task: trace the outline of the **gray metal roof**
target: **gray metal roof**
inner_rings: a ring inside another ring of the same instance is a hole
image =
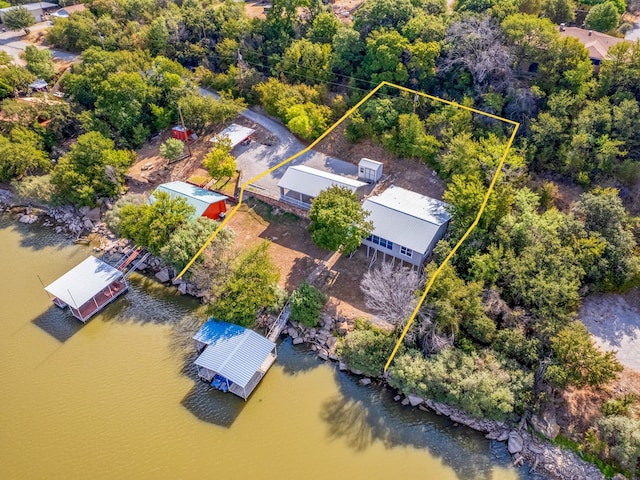
[[[181,197],[185,199],[189,204],[195,208],[195,217],[200,217],[210,205],[227,199],[229,197],[183,182],[176,181],[162,184],[157,187],[156,191],[163,191],[169,194],[172,198]],[[151,196],[150,201],[155,200]]]
[[[364,157],[362,158],[361,158],[359,162],[359,166],[363,166],[370,169],[377,170],[377,169],[382,167],[384,163],[377,161]]]
[[[255,332],[236,325],[214,320],[209,320],[194,338],[198,337],[202,341],[209,344],[199,357],[195,360],[195,364],[217,373],[244,388],[261,366],[276,346],[276,344]]]
[[[210,142],[214,142],[220,137],[225,137],[231,139],[232,148],[236,146],[246,139],[256,131],[250,128],[239,125],[234,123],[229,126],[219,133],[210,139]]]
[[[39,3],[32,3],[13,6],[0,9],[0,13],[5,13],[17,7],[21,6],[30,11],[34,11],[42,9],[46,9],[55,7],[59,6],[56,4],[45,2],[41,2]]]
[[[354,192],[360,188],[368,184],[351,178],[334,174],[302,165],[289,167],[278,184],[279,187],[301,193],[311,197],[316,197],[323,191],[333,186],[345,187]]]
[[[45,287],[46,291],[66,303],[76,308],[80,307],[105,288],[119,278],[123,277],[123,273],[110,265],[92,256],[90,256],[78,265],[49,285]]]
[[[373,234],[418,252],[426,252],[440,226],[450,220],[450,216],[447,210],[447,203],[395,186],[391,186],[379,195],[371,197],[365,200],[363,208],[370,212],[369,220],[373,222],[374,226]]]

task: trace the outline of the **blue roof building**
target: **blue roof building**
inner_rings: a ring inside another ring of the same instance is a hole
[[[200,354],[195,361],[198,375],[202,380],[223,391],[230,391],[246,400],[275,361],[277,357],[276,344],[252,330],[236,325],[210,318],[193,337],[196,342],[197,349]]]

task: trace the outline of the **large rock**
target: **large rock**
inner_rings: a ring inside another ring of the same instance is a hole
[[[39,218],[35,215],[31,215],[25,214],[20,217],[19,221],[20,223],[29,224],[35,223],[38,219]]]
[[[424,399],[418,396],[414,395],[408,395],[407,397],[411,406],[414,407],[415,407],[423,403],[424,401]]]
[[[338,325],[338,333],[343,336],[347,334],[349,331],[349,325],[345,320]]]
[[[84,228],[89,230],[93,229],[94,225],[92,221],[88,218],[83,222],[83,224]]]
[[[509,433],[508,441],[507,445],[509,453],[513,455],[522,451],[523,449],[524,441],[521,435],[517,431],[513,431]]]
[[[292,339],[292,344],[294,345],[298,345],[304,343],[304,339],[300,337],[299,337]]]
[[[86,215],[86,217],[95,222],[98,222],[101,218],[101,211],[99,207],[90,210]]]
[[[535,415],[531,416],[530,422],[534,430],[552,441],[560,433],[560,428],[556,420],[555,412],[551,411],[545,411],[541,416]]]
[[[169,271],[168,273],[168,268],[164,268],[156,273],[155,276],[161,283],[164,283],[169,282],[170,278]]]
[[[337,340],[335,337],[331,336],[329,336],[326,341],[326,344],[330,351],[333,351],[335,348],[337,344]]]
[[[363,386],[366,386],[371,384],[371,379],[369,378],[362,378],[361,380],[360,378],[359,384]]]

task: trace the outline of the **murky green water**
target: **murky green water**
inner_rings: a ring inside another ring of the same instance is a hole
[[[394,404],[391,392],[358,386],[356,380],[286,342],[279,346],[279,359],[247,403],[231,395],[209,390],[193,376],[190,335],[194,332],[193,321],[205,318],[199,304],[138,275],[131,278],[131,291],[85,325],[51,304],[38,279],[38,275],[46,285],[91,254],[88,248],[70,245],[65,239],[39,227],[20,225],[8,217],[0,217],[0,248],[4,276],[0,293],[1,320],[0,353],[0,479],[182,479],[201,478],[254,479],[379,479],[402,478],[447,479],[502,479],[533,478],[511,468],[505,447],[464,428],[455,428],[446,420]]]

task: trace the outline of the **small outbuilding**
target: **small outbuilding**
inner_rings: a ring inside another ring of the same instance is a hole
[[[186,142],[190,142],[196,140],[197,136],[195,134],[192,130],[187,128],[180,125],[172,127],[172,136],[174,139],[178,139]]]
[[[382,176],[383,164],[380,162],[366,158],[361,158],[361,159],[358,165],[358,178],[365,181],[369,183],[375,183],[379,181]]]
[[[370,213],[368,219],[375,225],[371,236],[363,240],[362,244],[367,247],[367,256],[372,256],[372,264],[376,259],[378,255],[382,253],[383,261],[389,256],[393,261],[397,260],[415,267],[421,267],[436,244],[444,235],[451,217],[447,209],[448,205],[443,202],[400,187],[391,186],[380,194],[367,198],[363,204],[363,209]]]
[[[195,208],[195,218],[203,216],[213,220],[217,220],[226,213],[226,205],[225,201],[228,197],[218,193],[195,186],[185,182],[177,181],[159,185],[155,191],[167,192],[171,198],[184,198],[189,204]],[[153,201],[154,197],[152,196],[149,201]]]
[[[342,176],[305,166],[299,165],[288,168],[278,184],[280,191],[280,200],[306,210],[310,209],[312,200],[316,197],[323,191],[333,186],[346,188],[352,192],[357,194],[359,198],[362,198],[367,183],[347,177]]]
[[[84,323],[91,317],[104,308],[127,290],[128,286],[123,272],[91,255],[81,263],[49,285],[45,287],[45,291],[51,296],[54,304],[62,308],[68,307],[73,315]]]
[[[193,337],[196,342],[196,348],[199,355],[195,361],[198,377],[202,380],[223,391],[229,391],[246,400],[262,379],[277,357],[276,344],[259,334],[249,329],[236,325],[216,320],[212,318],[207,321]]]
[[[238,145],[250,141],[251,135],[255,134],[255,130],[251,128],[242,126],[234,123],[229,126],[219,133],[211,138],[209,142],[214,142],[221,138],[227,138],[231,141],[232,149]]]
[[[39,78],[35,80],[35,81],[28,85],[28,87],[32,90],[36,92],[45,92],[48,88],[48,83],[43,79]]]

